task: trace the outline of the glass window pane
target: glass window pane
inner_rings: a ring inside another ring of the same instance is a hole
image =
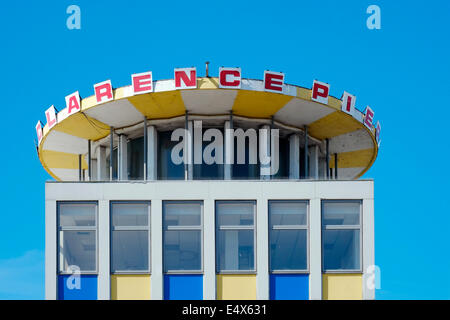
[[[179,164],[175,164],[172,160],[171,154],[173,149],[179,142],[177,141],[171,141],[172,131],[167,131],[163,132],[158,132],[158,148],[157,157],[158,180],[183,180],[185,177],[185,172],[184,163]]]
[[[253,230],[220,230],[218,233],[218,246],[216,254],[218,258],[218,267],[219,271],[249,270],[254,270],[254,234]]]
[[[144,180],[144,137],[140,137],[130,140],[128,143],[127,152],[128,180]]]
[[[179,270],[201,270],[201,231],[193,230],[185,230],[181,231],[178,230],[174,231],[164,231],[164,272]]]
[[[190,203],[186,202],[182,203],[178,203],[164,202],[164,222],[165,226],[201,226],[201,203]]]
[[[96,240],[95,231],[60,231],[59,236],[60,234],[60,271],[67,271],[69,266],[77,266],[82,271],[96,271]]]
[[[148,226],[149,210],[149,203],[112,203],[112,226]]]
[[[59,203],[59,222],[60,226],[95,226],[96,203]]]
[[[272,230],[270,234],[270,258],[271,270],[307,270],[307,230]]]
[[[218,222],[219,226],[232,226],[253,225],[254,221],[254,212],[255,202],[217,202],[217,212]]]
[[[360,230],[323,230],[323,256],[324,270],[360,270]]]
[[[360,202],[323,202],[323,225],[359,225],[360,221]]]
[[[269,204],[271,224],[272,226],[277,225],[307,225],[307,202],[270,201]]]
[[[112,272],[121,271],[148,271],[149,267],[148,263],[149,245],[149,240],[148,231],[112,231]]]

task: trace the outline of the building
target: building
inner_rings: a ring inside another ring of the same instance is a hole
[[[368,106],[364,114],[355,108],[355,97],[345,92],[340,100],[329,95],[329,85],[314,80],[312,90],[284,83],[284,74],[266,71],[263,80],[242,79],[240,68],[220,68],[218,77],[198,77],[196,68],[175,69],[174,79],[154,81],[151,72],[132,75],[131,86],[114,89],[109,80],[94,86],[94,95],[82,100],[77,92],[66,97],[66,107],[57,113],[53,106],[46,111],[47,125],[37,124],[38,152],[42,165],[55,180],[45,183],[45,217],[46,225],[45,280],[46,299],[375,299],[375,291],[370,281],[374,264],[374,186],[372,180],[359,179],[372,165],[378,153],[380,124],[373,125],[373,112]],[[185,132],[174,140],[176,128]],[[216,161],[207,165],[207,155]],[[264,149],[270,161],[263,160]],[[238,138],[238,128],[245,134]],[[183,152],[173,152],[178,146]]]

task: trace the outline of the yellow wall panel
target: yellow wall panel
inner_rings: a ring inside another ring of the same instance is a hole
[[[230,274],[228,275],[217,275],[217,300],[256,300],[256,275],[242,275]]]
[[[97,140],[109,135],[110,131],[110,127],[106,124],[99,121],[80,112],[78,112],[68,117],[61,122],[55,125],[56,126],[51,129],[62,132],[85,139],[92,140]]]
[[[338,156],[338,168],[345,168],[364,167],[368,166],[375,154],[375,149],[365,149],[361,150],[339,153]],[[330,168],[334,168],[335,160],[335,156],[331,154],[330,161]]]
[[[308,130],[309,134],[314,137],[321,140],[327,138],[333,137],[350,132],[363,128],[364,125],[355,119],[351,116],[343,112],[336,111],[310,124]]]
[[[197,78],[197,88],[200,89],[218,89],[219,87],[219,82],[218,78],[209,78],[203,77],[205,78]]]
[[[323,300],[362,300],[362,290],[363,279],[361,274],[323,274]]]
[[[143,114],[148,118],[152,119],[171,118],[177,116],[184,115],[186,110],[179,90],[174,90],[176,91],[157,92],[133,96],[127,99]]]
[[[150,300],[150,275],[111,275],[111,300]]]
[[[234,114],[239,116],[243,116],[255,118],[269,118],[273,115],[280,109],[286,105],[293,97],[276,93],[255,91],[239,90],[232,108]]]
[[[40,153],[40,157],[47,167],[51,169],[53,168],[64,169],[79,169],[79,155],[77,154],[48,150],[41,150]],[[82,159],[82,169],[88,169],[88,165],[83,156]]]

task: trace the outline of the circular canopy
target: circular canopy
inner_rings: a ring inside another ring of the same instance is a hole
[[[112,127],[118,129],[131,127],[143,123],[144,119],[167,119],[185,115],[186,111],[194,115],[227,115],[232,111],[235,116],[263,119],[274,119],[277,123],[302,130],[306,124],[310,136],[318,140],[330,139],[329,149],[331,154],[338,153],[339,179],[356,179],[363,175],[374,162],[378,151],[374,128],[368,129],[363,123],[364,114],[356,109],[353,116],[341,111],[341,100],[330,96],[326,105],[311,100],[311,90],[293,85],[286,85],[283,94],[263,91],[263,80],[242,79],[241,89],[219,89],[218,78],[197,78],[197,89],[173,90],[173,80],[154,81],[154,92],[138,95],[133,95],[131,86],[122,87],[114,90],[114,101],[98,104],[93,96],[81,100],[81,111],[67,117],[66,108],[59,112],[57,124],[49,130],[47,124],[43,129],[43,136],[38,149],[40,161],[49,174],[57,180],[68,181],[78,180],[79,155],[88,153],[88,140],[98,141],[108,136]],[[82,168],[87,170],[87,163],[83,156]],[[334,168],[334,161],[330,161],[330,167]]]

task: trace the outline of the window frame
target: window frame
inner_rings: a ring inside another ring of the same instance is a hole
[[[63,259],[63,254],[61,248],[61,238],[60,233],[66,231],[77,231],[81,232],[86,231],[93,231],[95,234],[95,270],[90,270],[86,271],[80,270],[80,274],[85,275],[97,275],[99,268],[99,252],[98,247],[99,243],[98,234],[98,216],[99,208],[98,201],[94,200],[81,201],[56,201],[57,208],[56,212],[57,232],[57,275],[71,275],[74,273],[65,270],[61,271],[61,259]],[[60,204],[95,204],[95,212],[94,216],[95,224],[94,226],[64,226],[66,227],[60,225]]]
[[[109,210],[110,232],[109,246],[110,252],[110,274],[151,274],[151,211],[152,209],[150,200],[110,200],[109,203]],[[112,236],[114,231],[148,231],[148,266],[147,270],[113,270],[113,245]],[[147,226],[119,226],[117,227],[113,226],[113,219],[112,208],[114,203],[125,204],[148,204],[148,222]]]
[[[321,255],[322,273],[352,273],[359,274],[363,273],[363,199],[321,199],[321,232],[322,230],[321,239]],[[325,269],[324,262],[325,257],[324,242],[324,230],[359,230],[359,269]],[[359,203],[359,224],[349,225],[326,225],[323,223],[324,219],[324,203]]]
[[[267,209],[268,207],[268,226],[269,230],[268,237],[268,252],[269,274],[310,274],[310,201],[305,199],[269,199]],[[306,269],[279,270],[272,270],[271,265],[271,236],[273,230],[306,230]],[[307,207],[306,210],[306,225],[272,225],[272,215],[270,209],[270,203],[278,203],[290,203],[294,202],[299,203],[305,203]]]
[[[180,274],[204,274],[204,200],[163,200],[162,203],[162,262],[162,271],[163,275]],[[165,263],[164,259],[165,253],[165,231],[200,231],[200,270],[169,270],[165,271]],[[200,226],[167,226],[165,223],[165,214],[166,210],[165,203],[178,204],[190,204],[195,203],[200,204]]]
[[[216,274],[257,274],[257,220],[256,222],[257,214],[257,200],[247,200],[249,199],[239,200],[234,199],[232,200],[215,200],[215,215],[214,213],[215,221],[215,254]],[[236,231],[247,230],[253,230],[253,257],[254,261],[252,270],[220,270],[220,265],[219,261],[220,257],[218,248],[219,246],[219,231],[223,231],[232,230]],[[218,217],[219,213],[217,208],[219,203],[249,203],[253,204],[253,225],[233,226],[220,226],[218,222],[219,221]]]

